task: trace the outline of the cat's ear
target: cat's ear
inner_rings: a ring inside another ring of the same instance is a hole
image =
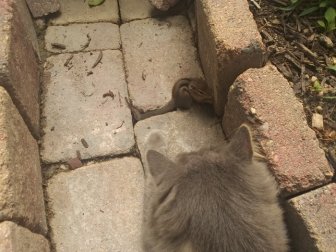
[[[156,179],[157,178],[168,170],[174,169],[174,168],[176,165],[162,154],[158,152],[153,150],[149,150],[147,153],[147,160],[150,174]]]
[[[234,134],[230,141],[230,142],[229,146],[234,155],[245,161],[251,161],[253,156],[253,146],[250,129],[247,125],[243,124],[237,130]]]

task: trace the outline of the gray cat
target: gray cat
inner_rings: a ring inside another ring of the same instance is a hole
[[[148,150],[147,155],[149,171],[146,177],[143,229],[143,248],[145,252],[241,252],[245,251],[254,252],[269,252],[288,251],[288,241],[282,212],[277,199],[277,184],[264,163],[258,159],[253,151],[253,145],[249,128],[243,124],[236,132],[229,143],[212,149],[205,149],[195,152],[179,154],[176,164],[155,150]],[[154,143],[162,146],[160,135],[154,133],[150,136],[149,145]]]

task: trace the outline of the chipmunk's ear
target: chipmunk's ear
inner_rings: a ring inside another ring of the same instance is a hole
[[[147,153],[147,160],[150,174],[151,174],[153,178],[157,181],[161,176],[163,174],[170,170],[175,168],[176,166],[176,164],[171,161],[159,152],[153,150],[149,150]]]
[[[245,161],[251,161],[253,156],[253,146],[250,129],[247,125],[243,124],[237,130],[234,134],[230,141],[229,146],[230,149],[234,155]]]

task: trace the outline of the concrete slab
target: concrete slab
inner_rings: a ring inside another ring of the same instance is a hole
[[[195,0],[196,7],[198,42],[199,55],[208,84],[213,88],[214,94],[214,106],[218,115],[222,115],[226,104],[228,91],[230,86],[239,74],[250,68],[263,67],[265,47],[252,14],[249,9],[249,2],[245,0],[228,0],[224,1],[212,0]]]
[[[138,19],[142,19],[152,17],[152,14],[155,8],[152,6],[148,0],[119,0],[120,9],[120,13],[122,22],[127,22]]]
[[[73,23],[77,23],[81,22],[86,23],[107,21],[108,22],[119,23],[119,17],[118,0],[105,0],[103,4],[93,7],[89,7],[88,2],[86,1],[79,1],[59,0],[61,6],[60,9],[60,15],[52,19],[51,20],[51,24],[55,24],[59,25]]]
[[[45,39],[46,49],[51,52],[62,53],[68,52],[83,51],[99,50],[106,49],[120,49],[120,39],[119,26],[115,24],[109,23],[94,23],[92,24],[72,24],[65,26],[49,26],[46,32]],[[54,47],[53,48],[52,43],[57,43],[65,45],[66,49],[62,50]]]
[[[141,251],[141,229],[143,205],[143,189],[144,191],[143,171],[140,160],[132,157],[119,158],[107,162],[99,163],[75,170],[70,172],[57,174],[53,178],[49,180],[47,190],[50,200],[50,205],[54,214],[50,221],[52,239],[56,246],[56,251],[80,251],[84,252],[97,251],[111,251],[134,252]]]
[[[292,242],[293,251],[301,252],[312,251],[310,252],[334,251],[336,244],[335,236],[336,232],[336,184],[333,183],[294,198],[289,201],[289,206],[287,209],[288,227]]]
[[[189,111],[177,111],[158,116],[152,117],[142,121],[140,121],[136,124],[134,129],[138,146],[146,172],[147,168],[147,162],[145,155],[147,151],[146,146],[146,142],[151,133],[159,131],[163,138],[165,145],[162,149],[158,150],[169,158],[174,160],[179,153],[186,152],[196,151],[202,148],[205,148],[226,142],[223,134],[222,129],[218,120],[214,115],[204,108],[198,108],[196,107]]]
[[[3,87],[0,87],[0,180],[0,222],[6,220],[14,220],[18,222],[22,225],[32,230],[43,234],[47,234],[47,229],[44,203],[38,145],[28,129],[12,101],[8,94]]]
[[[328,183],[331,179],[333,175],[333,171],[329,165],[324,152],[320,147],[314,131],[308,127],[306,117],[301,103],[295,96],[289,83],[273,65],[269,64],[262,68],[258,69],[249,69],[237,78],[230,90],[223,120],[223,128],[227,136],[243,123],[249,123],[254,131],[255,138],[262,151],[266,156],[269,162],[271,169],[280,185],[282,192],[285,196],[301,193],[308,190]]]
[[[29,230],[19,226],[13,222],[5,221],[0,224],[0,252],[22,252],[20,251],[28,252],[49,252],[49,245],[48,240],[41,235],[30,232]]]
[[[165,21],[161,21],[154,19],[148,19],[135,21],[128,23],[122,25],[120,29],[126,65],[128,85],[130,96],[135,106],[146,111],[152,109],[162,106],[170,100],[172,87],[177,80],[183,77],[202,77],[202,72],[198,62],[196,49],[193,44],[193,38],[190,26],[188,20],[183,16],[168,17]]]
[[[80,151],[82,159],[125,153],[129,152],[134,144],[134,137],[131,113],[125,101],[127,92],[121,52],[117,50],[107,50],[102,52],[101,62],[96,67],[92,68],[99,57],[100,52],[80,53],[72,55],[62,54],[48,58],[45,71],[46,78],[43,85],[44,91],[42,99],[43,107],[43,127],[44,135],[42,139],[42,146],[41,153],[43,161],[49,163],[64,161],[76,157],[76,150]],[[69,61],[68,66],[63,65]]]

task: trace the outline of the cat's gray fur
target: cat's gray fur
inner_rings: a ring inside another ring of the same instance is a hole
[[[214,149],[204,149],[196,152],[181,154],[175,164],[163,155],[153,150],[147,152],[149,171],[146,177],[145,197],[144,202],[143,245],[144,252],[241,252],[245,251],[254,252],[269,252],[288,251],[286,231],[282,212],[277,199],[277,184],[264,163],[256,159],[254,155],[252,142],[249,128],[243,124],[236,132],[229,143]],[[162,145],[162,138],[155,132],[149,139],[148,144],[151,148],[156,149],[155,144]]]

